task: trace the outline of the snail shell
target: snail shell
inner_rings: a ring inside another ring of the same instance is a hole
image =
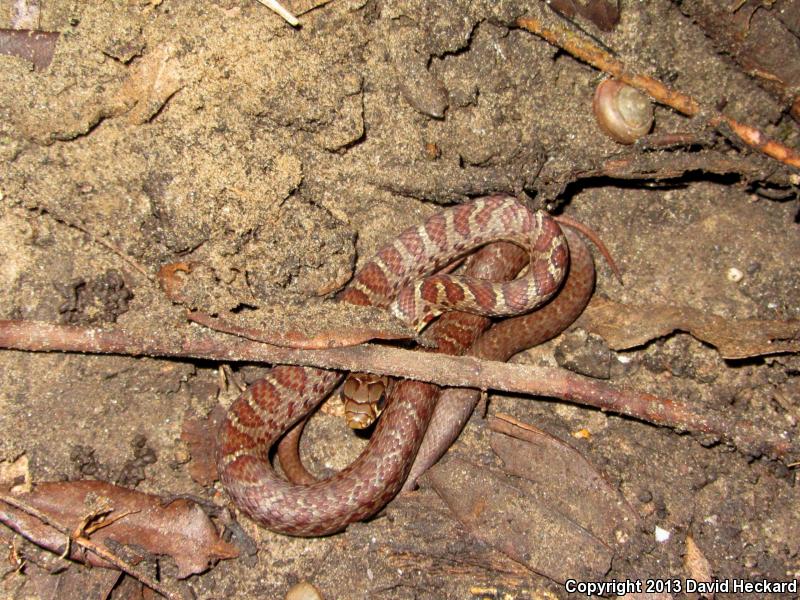
[[[653,106],[648,97],[634,88],[614,79],[607,79],[599,84],[594,95],[593,110],[598,123],[601,129],[614,140],[622,144],[632,144],[647,134],[652,127],[654,118],[653,113]]]

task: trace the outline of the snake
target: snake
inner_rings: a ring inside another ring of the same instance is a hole
[[[570,266],[564,285],[550,301],[533,312],[496,323],[470,346],[467,355],[486,360],[505,361],[518,352],[538,345],[557,336],[579,317],[591,298],[595,283],[595,269],[593,257],[576,231],[581,232],[596,245],[620,281],[621,275],[608,250],[594,231],[571,219],[559,215],[556,220],[573,228],[564,230],[570,249]],[[447,388],[439,395],[434,412],[403,489],[408,492],[415,487],[417,479],[443,456],[460,434],[480,398],[479,391],[466,388]],[[388,378],[364,373],[351,373],[342,388],[345,420],[352,429],[362,429],[370,425],[379,415],[386,401],[384,391],[389,382]],[[514,276],[527,262],[527,254],[518,246],[498,241],[478,254],[468,268],[472,275],[488,279]],[[286,434],[277,447],[281,466],[289,480],[306,485],[318,480],[303,464],[298,450],[305,422],[301,422]],[[487,325],[475,316],[452,311],[443,318],[459,324],[464,329],[471,327],[480,332]]]
[[[535,311],[519,317],[502,321],[475,342],[465,354],[477,358],[504,362],[522,350],[534,347],[558,335],[580,316],[588,303],[594,288],[595,272],[593,259],[586,246],[573,230],[564,230],[570,250],[570,270],[563,286],[552,300]],[[445,450],[451,445],[474,408],[479,394],[473,390],[451,387],[440,396],[435,412],[404,489],[414,484],[416,477],[440,457],[441,452],[428,448],[434,439],[443,438],[437,445]],[[366,429],[380,416],[386,401],[385,391],[389,383],[389,377],[368,373],[351,373],[344,382],[340,394],[346,422],[351,429]],[[500,243],[493,253],[486,252],[471,264],[471,270],[485,279],[499,275],[504,267],[510,272],[518,271],[527,263],[527,256],[521,248],[508,243]],[[616,271],[616,267],[607,250],[594,233],[581,229],[594,241]],[[577,222],[557,217],[558,223],[576,226]],[[460,403],[465,407],[460,410],[445,407]],[[448,431],[452,428],[452,433],[438,433],[441,428]]]
[[[421,331],[439,314],[449,310],[425,332],[439,351],[454,354],[464,353],[490,322],[489,317],[526,313],[548,301],[558,292],[569,269],[569,244],[558,223],[542,211],[533,211],[512,196],[496,195],[478,199],[437,212],[420,225],[406,229],[360,268],[348,285],[336,296],[342,302],[386,308],[416,331]],[[236,506],[256,523],[276,532],[298,536],[319,536],[335,533],[378,512],[400,490],[408,474],[433,413],[440,388],[434,385],[410,380],[393,381],[389,386],[386,407],[366,448],[350,466],[327,479],[303,486],[283,479],[270,464],[269,451],[285,433],[305,417],[338,385],[344,375],[335,371],[309,367],[277,365],[250,386],[231,404],[217,433],[216,460],[221,483]],[[503,284],[473,275],[457,276],[435,272],[478,247],[502,240],[525,249],[528,265],[522,276]],[[483,323],[476,329],[465,325],[470,317]],[[463,317],[447,319],[455,313]]]

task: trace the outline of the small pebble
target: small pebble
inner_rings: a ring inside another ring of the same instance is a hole
[[[285,596],[285,600],[323,600],[323,596],[315,586],[307,582],[300,582],[291,587]]]
[[[442,82],[430,73],[423,63],[413,61],[397,67],[401,74],[400,81],[400,90],[403,97],[410,106],[422,114],[438,119],[443,119],[449,103],[447,89]]]
[[[760,263],[756,261],[751,263],[747,266],[747,267],[746,271],[748,275],[754,275],[760,271],[761,269],[761,263]]]
[[[424,154],[425,158],[432,161],[438,159],[441,155],[441,151],[437,144],[430,142],[426,142],[424,146]]]
[[[658,543],[663,543],[669,540],[671,536],[670,532],[657,526],[655,528],[655,538]]]
[[[728,268],[727,275],[728,280],[734,283],[738,283],[743,279],[744,275],[742,271],[734,267]]]
[[[591,434],[589,430],[585,428],[579,430],[572,433],[572,437],[579,439],[589,439],[591,438]]]
[[[177,448],[174,453],[173,457],[176,463],[180,464],[184,464],[188,463],[191,459],[191,454],[184,448]]]

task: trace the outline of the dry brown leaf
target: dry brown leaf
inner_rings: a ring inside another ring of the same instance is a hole
[[[44,70],[50,65],[55,51],[56,44],[60,36],[59,32],[51,32],[22,29],[0,29],[0,54],[18,57],[31,62],[37,70]]]
[[[525,479],[519,485],[529,496],[561,513],[611,546],[635,533],[640,519],[624,498],[582,454],[570,445],[546,432],[528,424],[521,423],[505,415],[498,415],[490,419],[489,426],[492,431],[491,444],[492,450],[502,459],[505,471]]]
[[[566,17],[572,19],[577,13],[590,21],[603,31],[609,31],[613,30],[619,20],[620,14],[618,3],[612,0],[585,0],[577,2],[573,0],[550,0],[549,5],[552,9]]]
[[[135,581],[120,572],[103,569],[66,569],[55,577],[50,573],[38,569],[33,576],[39,579],[34,587],[40,595],[40,600],[62,600],[66,598],[109,598],[113,589],[115,598],[125,599],[118,592],[120,579]],[[29,576],[28,570],[26,567],[26,576]]]
[[[709,582],[713,581],[712,575],[713,575],[710,563],[704,555],[691,536],[687,535],[685,543],[686,547],[686,551],[684,557],[684,566],[690,578],[698,582]],[[716,595],[712,592],[705,595],[709,600],[713,600]]]
[[[559,512],[530,497],[512,485],[510,478],[480,466],[458,459],[450,459],[431,468],[423,477],[423,481],[429,482],[455,515],[474,536],[534,571],[562,584],[569,578],[581,580],[596,580],[608,572],[614,552],[603,542]],[[491,499],[487,495],[487,490],[491,490]]]
[[[178,579],[204,571],[219,560],[239,556],[235,547],[221,539],[210,519],[196,503],[183,498],[170,501],[158,496],[146,494],[100,481],[43,482],[36,485],[31,493],[14,495],[13,498],[42,513],[50,520],[72,530],[81,525],[99,501],[114,509],[106,516],[112,523],[98,528],[91,534],[82,534],[98,545],[125,545],[138,557],[138,561],[127,556],[128,561],[134,563],[142,560],[141,549],[152,555],[169,555],[178,566]],[[0,521],[36,544],[62,554],[66,546],[65,536],[36,517],[0,501]],[[69,558],[95,566],[111,567],[109,563],[90,553],[85,553],[76,545],[72,545]],[[115,517],[126,513],[124,517],[114,521]],[[91,526],[97,526],[98,522],[92,521]]]
[[[780,321],[750,319],[732,320],[691,308],[660,305],[630,306],[597,296],[582,315],[580,322],[585,329],[604,338],[613,350],[622,350],[640,346],[654,339],[668,335],[676,331],[686,331],[696,338],[717,348],[721,356],[726,359],[738,359],[756,356],[800,351],[800,320]]]

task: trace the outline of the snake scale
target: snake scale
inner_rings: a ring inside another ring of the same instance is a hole
[[[217,464],[221,481],[236,505],[261,526],[289,535],[312,536],[333,533],[380,510],[401,488],[430,421],[439,391],[435,385],[412,381],[395,382],[390,387],[388,404],[365,450],[350,466],[328,479],[306,486],[290,483],[279,476],[269,463],[269,450],[285,432],[305,416],[334,389],[343,376],[335,371],[278,365],[244,391],[231,406],[220,427],[217,442]],[[338,297],[341,301],[387,308],[419,331],[444,309],[480,314],[469,316],[489,322],[485,317],[527,312],[547,301],[558,291],[569,267],[568,243],[557,223],[543,212],[533,212],[509,196],[490,196],[438,212],[421,225],[407,229],[365,264]],[[530,263],[524,275],[508,283],[497,284],[479,278],[424,274],[434,272],[475,248],[502,239],[524,248]],[[467,331],[457,319],[442,319],[433,324],[429,333],[442,352],[463,353],[481,332]]]

